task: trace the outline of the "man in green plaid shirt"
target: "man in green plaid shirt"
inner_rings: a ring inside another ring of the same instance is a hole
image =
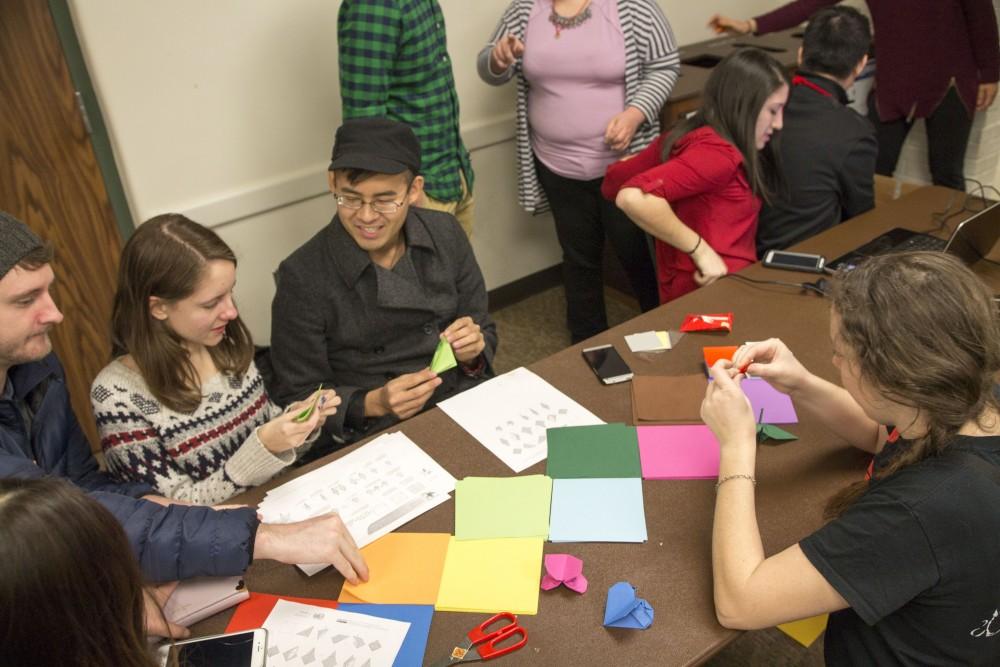
[[[459,107],[450,60],[447,50],[444,18],[437,0],[342,0],[338,18],[339,61],[343,119],[376,116],[386,117],[411,125],[420,143],[423,156],[426,200],[422,206],[453,213],[467,234],[472,235],[473,175],[469,155],[459,134]]]

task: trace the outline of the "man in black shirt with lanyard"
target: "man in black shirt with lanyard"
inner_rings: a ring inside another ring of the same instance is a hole
[[[760,212],[756,244],[759,257],[770,249],[784,249],[874,207],[873,186],[877,148],[875,131],[869,120],[846,106],[848,100],[846,92],[866,65],[871,36],[868,19],[853,8],[838,6],[821,10],[812,16],[805,32],[799,55],[800,70],[793,80],[791,93],[785,110],[780,152],[788,189],[773,205],[766,205]]]

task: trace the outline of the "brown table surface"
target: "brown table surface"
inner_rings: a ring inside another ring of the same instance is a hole
[[[643,482],[648,541],[643,544],[545,544],[545,553],[569,552],[581,558],[591,587],[583,596],[562,588],[540,594],[539,613],[518,619],[530,634],[528,646],[497,664],[587,665],[598,664],[686,665],[701,662],[739,634],[718,625],[713,607],[710,544],[714,497],[713,481],[647,481]],[[533,364],[529,368],[609,423],[630,420],[629,385],[602,386],[581,358],[581,347],[612,342],[637,374],[700,373],[701,348],[777,336],[783,338],[807,367],[822,376],[836,381],[828,335],[828,302],[824,299],[792,288],[750,285],[731,279],[725,279]],[[757,514],[766,552],[772,555],[820,527],[823,502],[838,488],[861,477],[867,461],[862,454],[843,445],[817,424],[805,422],[788,427],[800,440],[761,448],[758,460]],[[830,259],[896,225],[924,231],[936,227],[930,212],[960,207],[963,195],[941,188],[923,188],[803,243],[796,249],[823,253]],[[458,479],[471,475],[511,476],[509,469],[440,410],[433,409],[402,424],[400,429]],[[336,599],[344,579],[331,568],[309,579],[291,566],[265,560],[253,564],[245,577],[251,591]],[[687,334],[673,351],[658,354],[629,352],[622,335],[653,329],[677,329],[686,313],[734,312],[735,330],[729,335]],[[655,622],[645,632],[602,627],[607,588],[622,579],[631,582],[655,609]],[[434,614],[425,661],[436,660],[486,615],[442,612]],[[454,504],[448,501],[399,529],[412,532],[454,532]],[[357,445],[301,469],[293,470],[259,488],[235,498],[234,502],[257,503],[267,490],[347,452]],[[794,281],[815,280],[815,275],[765,269],[758,264],[741,272],[748,277]],[[195,636],[222,632],[232,613],[229,609],[192,627]],[[994,265],[980,267],[994,286],[1000,285],[1000,272]],[[545,473],[545,462],[526,470],[524,474]],[[949,228],[967,215],[952,218]]]
[[[762,48],[789,70],[797,66],[797,52],[801,44],[802,28],[793,28],[761,36],[752,35],[724,36],[680,47],[681,70],[680,76],[671,93],[668,103],[700,95],[712,70],[712,66],[699,66],[688,62],[707,55],[710,60],[724,57],[735,49],[750,46]]]

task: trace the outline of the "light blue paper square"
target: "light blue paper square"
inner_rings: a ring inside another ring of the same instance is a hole
[[[551,542],[646,542],[647,536],[641,479],[637,478],[555,479],[553,483],[549,538]]]

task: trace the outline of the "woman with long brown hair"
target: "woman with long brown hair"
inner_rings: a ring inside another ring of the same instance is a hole
[[[13,667],[48,665],[75,665],[81,667],[154,667],[158,664],[147,646],[145,613],[160,614],[156,606],[145,601],[140,572],[121,525],[107,509],[68,482],[52,478],[0,480],[0,663]]]
[[[768,201],[783,186],[776,147],[783,120],[783,109],[789,93],[787,77],[779,62],[759,49],[741,48],[728,55],[713,69],[704,90],[702,107],[690,118],[682,121],[639,153],[609,166],[601,188],[604,196],[617,204],[633,222],[655,238],[659,300],[664,303],[755,262],[757,218],[763,200]]]
[[[995,303],[980,280],[954,257],[943,253],[906,253],[875,257],[835,279],[830,322],[833,361],[840,373],[842,387],[810,374],[778,339],[742,346],[731,362],[716,363],[701,415],[720,441],[721,455],[713,534],[713,569],[717,617],[725,626],[750,630],[831,611],[825,644],[827,664],[999,664],[1000,655],[1000,538],[1000,406],[994,388],[1000,365],[1000,321]],[[829,501],[826,526],[781,552],[765,559],[754,508],[756,446],[754,416],[740,388],[741,370],[767,380],[793,398],[798,408],[852,445],[875,454],[868,478],[846,488]]]
[[[249,331],[240,318],[233,297],[236,275],[236,255],[214,232],[178,214],[165,214],[151,219],[139,227],[123,248],[112,318],[113,360],[94,380],[91,397],[104,453],[111,473],[125,480],[147,482],[167,497],[199,504],[217,504],[248,488],[262,483],[291,463],[341,401],[333,391],[324,391],[309,419],[296,419],[308,402],[294,404],[284,413],[270,401],[253,360],[254,350]]]

